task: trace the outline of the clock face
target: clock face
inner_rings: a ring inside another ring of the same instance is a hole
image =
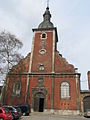
[[[46,42],[45,41],[41,41],[40,44],[41,47],[45,47],[46,46]]]
[[[46,50],[44,49],[42,49],[38,52],[41,54],[45,54],[46,52]]]

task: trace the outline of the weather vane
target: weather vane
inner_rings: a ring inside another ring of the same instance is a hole
[[[49,7],[49,0],[47,0],[47,7]]]

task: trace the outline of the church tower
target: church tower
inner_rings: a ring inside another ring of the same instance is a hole
[[[40,23],[37,29],[33,29],[34,34],[32,48],[30,63],[30,66],[29,71],[31,75],[32,76],[33,76],[33,80],[32,79],[32,77],[30,77],[31,79],[29,80],[32,84],[32,81],[35,81],[36,81],[36,86],[37,87],[33,88],[34,93],[33,96],[33,102],[34,111],[44,111],[44,106],[47,101],[46,102],[47,96],[47,92],[49,92],[48,86],[49,87],[50,85],[50,90],[53,93],[54,82],[53,79],[54,78],[53,75],[55,72],[55,52],[57,48],[57,40],[58,42],[57,30],[54,26],[52,22],[50,21],[51,17],[50,10],[49,12],[49,7],[47,7],[45,13],[43,15],[43,22]],[[49,104],[49,108],[53,108],[53,104],[54,94],[51,95],[51,92],[49,96],[49,99],[53,99],[51,101],[46,104]],[[42,106],[43,108],[38,107],[42,105],[40,104],[44,104]],[[46,86],[45,88],[45,84],[47,84]],[[38,106],[36,106],[37,104]],[[41,96],[43,97],[40,97]]]
[[[32,56],[31,67],[31,72],[34,73],[42,73],[40,74],[45,73],[43,74],[48,73],[54,73],[55,71],[55,53],[57,46],[58,37],[57,36],[57,30],[54,26],[53,23],[50,22],[51,15],[49,9],[49,7],[47,7],[45,12],[43,16],[43,22],[41,23],[40,24],[37,29],[33,29],[34,34],[32,53],[31,52]]]

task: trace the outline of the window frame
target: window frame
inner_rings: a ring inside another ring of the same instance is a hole
[[[45,69],[44,65],[42,64],[40,64],[39,67],[39,71],[44,71]]]
[[[60,97],[61,99],[70,99],[71,98],[71,94],[70,94],[70,83],[66,81],[63,81],[60,83]],[[67,83],[66,88],[64,87],[65,85],[62,86],[62,84],[64,84]],[[68,87],[67,86],[68,85]],[[64,94],[64,93],[66,93]],[[64,90],[65,90],[65,91]],[[68,91],[67,91],[68,90]],[[65,95],[66,94],[66,95]]]
[[[12,92],[12,96],[19,97],[21,96],[21,81],[16,81],[13,83]],[[18,89],[18,87],[19,87],[19,88]]]
[[[40,52],[39,53],[42,55],[44,55],[46,53],[46,49],[42,49],[38,51]]]
[[[41,39],[47,39],[47,33],[46,32],[42,32],[42,34],[40,36]],[[46,37],[43,36],[44,34],[45,36]]]

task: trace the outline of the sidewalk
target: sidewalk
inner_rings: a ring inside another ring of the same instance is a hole
[[[76,115],[69,115],[71,116],[65,115],[60,115],[52,114],[48,114],[35,112],[33,113],[31,113],[30,116],[24,116],[23,115],[22,120],[86,120],[86,118],[82,117],[84,116]]]

